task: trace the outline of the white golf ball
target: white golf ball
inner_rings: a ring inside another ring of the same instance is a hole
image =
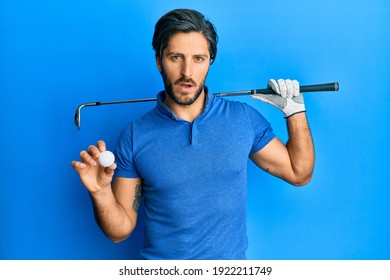
[[[112,165],[114,163],[115,159],[115,157],[113,153],[109,151],[104,151],[100,153],[99,161],[100,165],[104,167],[108,167]]]

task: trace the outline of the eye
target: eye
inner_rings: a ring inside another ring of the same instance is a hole
[[[171,58],[172,61],[179,61],[183,58],[179,55],[172,55]]]
[[[195,57],[195,61],[198,62],[202,62],[206,59],[204,57],[198,56],[200,57]]]

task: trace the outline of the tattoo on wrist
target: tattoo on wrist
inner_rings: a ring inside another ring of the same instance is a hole
[[[138,184],[136,187],[136,189],[133,203],[132,207],[134,212],[137,213],[139,209],[142,196],[142,185]]]

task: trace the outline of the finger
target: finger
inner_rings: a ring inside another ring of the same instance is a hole
[[[97,143],[97,147],[100,152],[106,151],[106,145],[104,141],[103,140],[99,140]]]
[[[92,157],[90,154],[85,151],[81,151],[80,154],[80,158],[84,164],[85,163],[93,166],[96,166],[97,164],[96,158]]]
[[[286,90],[286,94],[287,98],[292,98],[293,96],[293,92],[294,90],[292,82],[290,79],[286,79],[285,81],[287,92]]]
[[[86,168],[86,164],[82,162],[77,161],[73,161],[72,160],[71,165],[76,171],[79,171],[85,168]]]
[[[268,82],[268,88],[270,88],[275,92],[279,94],[280,94],[279,87],[277,83],[274,79],[270,79]]]
[[[281,79],[278,79],[277,83],[278,83],[280,94],[283,98],[286,98],[287,94],[287,88],[285,80]]]
[[[88,154],[92,156],[94,159],[98,159],[100,155],[100,151],[99,150],[96,146],[92,145],[91,144],[88,148]]]
[[[299,82],[297,80],[293,80],[292,82],[293,86],[293,96],[298,96],[300,92]]]

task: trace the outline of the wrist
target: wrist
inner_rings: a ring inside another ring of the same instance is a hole
[[[298,115],[304,113],[306,113],[306,109],[304,109],[304,110],[291,113],[288,114],[284,113],[284,115],[285,119],[289,119],[290,118]]]
[[[286,118],[287,125],[289,128],[300,129],[308,126],[308,120],[307,122],[306,112],[298,112]]]
[[[104,186],[96,185],[95,187],[89,190],[89,195],[90,193],[91,197],[95,197],[98,198],[107,196],[111,191],[112,193],[111,185]]]

